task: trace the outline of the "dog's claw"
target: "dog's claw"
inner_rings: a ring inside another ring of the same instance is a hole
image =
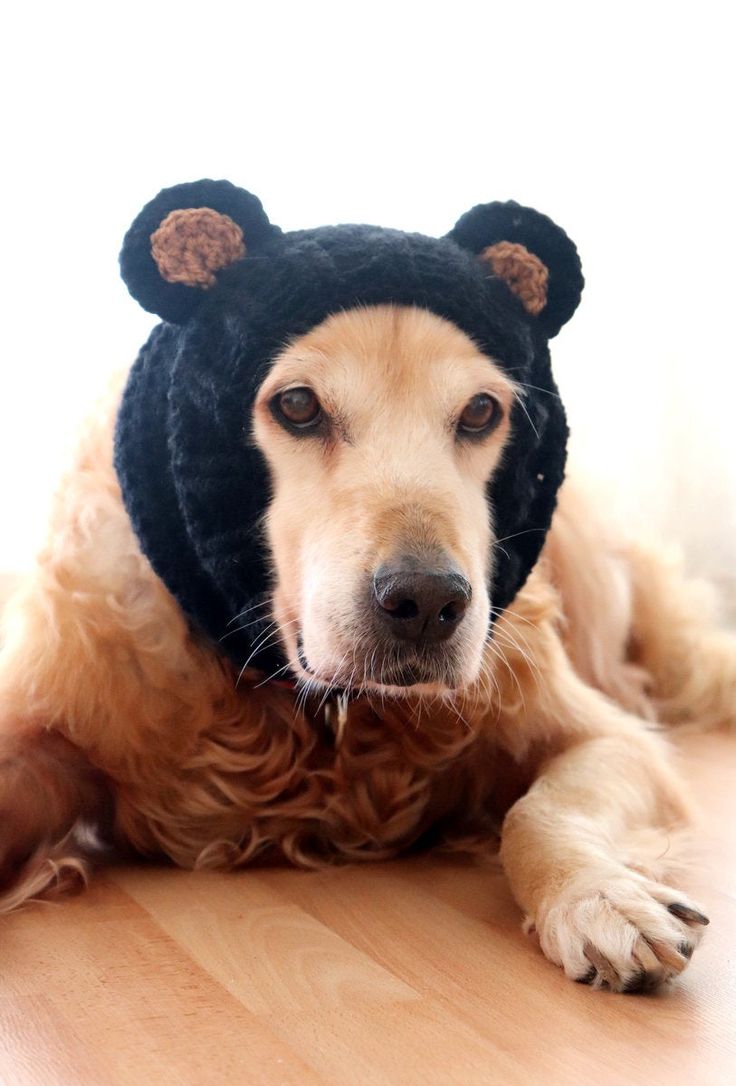
[[[583,949],[585,955],[595,968],[602,981],[604,981],[610,988],[614,989],[618,988],[620,981],[619,975],[610,961],[595,947],[589,942],[586,942]]]
[[[646,972],[643,968],[626,981],[622,990],[626,994],[646,994],[656,990],[660,982],[660,978],[655,975]]]
[[[675,973],[680,973],[685,967],[691,955],[684,955],[680,952],[679,947],[676,950],[665,942],[661,941],[650,940],[650,944],[651,948],[660,962],[667,966]]]
[[[707,925],[710,923],[709,918],[697,910],[680,903],[673,903],[668,906],[668,911],[673,915],[686,922],[702,925]]]

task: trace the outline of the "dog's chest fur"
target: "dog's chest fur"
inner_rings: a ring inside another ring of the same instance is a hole
[[[351,703],[339,734],[332,730],[322,707],[313,718],[295,711],[293,693],[255,688],[244,691],[240,714],[223,702],[220,713],[176,764],[158,765],[156,781],[116,784],[118,829],[125,840],[144,852],[165,853],[182,866],[229,867],[277,856],[306,867],[336,860],[384,859],[413,847],[435,844],[454,850],[477,851],[493,847],[502,813],[525,788],[517,768],[494,748],[486,735],[451,708],[422,712],[415,706],[372,706],[364,700]]]

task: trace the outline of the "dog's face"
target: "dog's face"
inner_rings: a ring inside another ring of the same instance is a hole
[[[281,352],[259,391],[254,408],[254,437],[272,469],[273,493],[265,523],[274,569],[274,615],[291,668],[298,677],[324,687],[376,689],[388,694],[446,692],[465,686],[478,678],[489,624],[493,513],[485,491],[508,437],[514,385],[457,327],[427,311],[414,308],[384,306],[338,313]]]

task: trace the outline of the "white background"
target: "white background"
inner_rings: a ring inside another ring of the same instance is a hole
[[[734,128],[733,37],[726,3],[569,3],[333,4],[157,3],[27,5],[2,26],[3,136],[0,374],[0,571],[26,567],[42,534],[47,497],[75,429],[111,370],[131,360],[151,325],[117,278],[117,253],[125,230],[142,205],[163,186],[204,176],[226,177],[258,194],[273,222],[287,228],[356,220],[442,234],[474,203],[511,197],[552,215],[578,243],[588,283],[580,311],[553,344],[555,366],[573,424],[575,461],[603,487],[627,522],[683,544],[692,565],[727,583],[736,569],[736,483],[734,305],[736,242],[732,156]]]

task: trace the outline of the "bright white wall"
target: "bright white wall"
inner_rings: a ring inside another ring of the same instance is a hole
[[[110,370],[133,357],[151,322],[128,296],[117,275],[116,257],[124,231],[142,205],[162,186],[203,176],[228,177],[260,195],[272,220],[287,228],[337,221],[370,221],[433,233],[445,232],[475,202],[510,197],[538,207],[564,225],[581,249],[588,283],[582,308],[555,344],[556,368],[575,430],[575,452],[589,474],[603,479],[626,516],[685,544],[693,563],[720,578],[732,575],[736,525],[736,443],[732,418],[736,396],[732,326],[736,229],[734,217],[732,36],[725,3],[503,3],[403,4],[396,2],[367,5],[272,3],[265,12],[245,3],[50,4],[17,12],[5,36],[1,295],[5,303],[0,335],[0,570],[25,566],[42,530],[45,501],[74,428]]]

